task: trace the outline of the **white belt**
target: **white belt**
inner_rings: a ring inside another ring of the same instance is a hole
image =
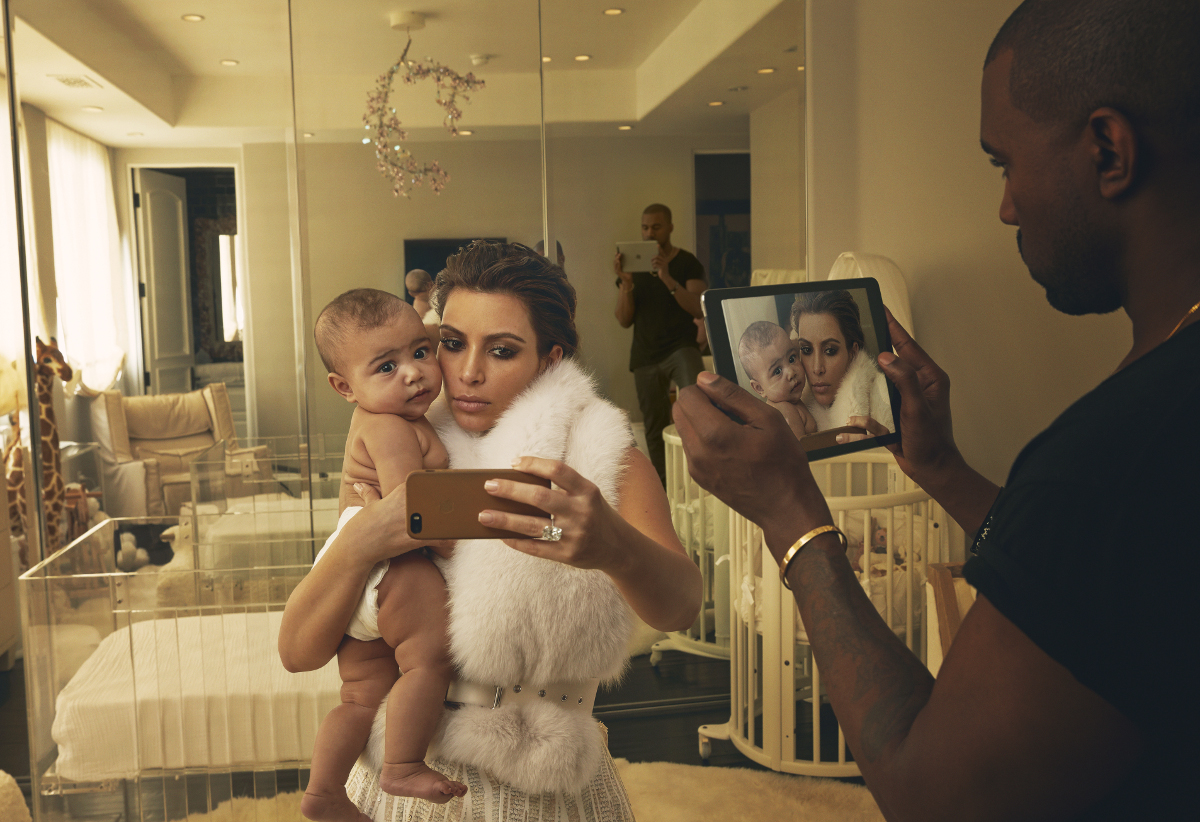
[[[466,705],[472,705],[493,709],[503,706],[538,703],[550,703],[567,710],[582,712],[590,715],[593,709],[599,684],[599,677],[582,681],[565,681],[536,685],[517,684],[510,686],[499,686],[459,680],[451,681],[445,701]]]

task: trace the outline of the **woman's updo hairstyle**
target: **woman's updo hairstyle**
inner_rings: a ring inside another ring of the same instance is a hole
[[[537,350],[540,357],[547,356],[555,345],[561,346],[564,357],[573,357],[578,349],[578,333],[575,325],[576,293],[561,267],[532,249],[520,244],[476,240],[447,259],[446,268],[437,275],[430,302],[440,318],[449,296],[456,287],[482,293],[502,293],[514,295],[526,305],[537,340]]]
[[[865,335],[862,328],[859,307],[848,291],[843,290],[804,292],[797,295],[790,312],[790,326],[793,333],[797,331],[799,318],[803,313],[830,314],[835,318],[848,348],[853,348],[856,344],[860,350],[865,347]]]

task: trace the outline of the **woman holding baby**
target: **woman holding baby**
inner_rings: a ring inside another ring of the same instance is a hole
[[[459,541],[443,570],[449,596],[448,643],[459,673],[430,754],[431,766],[470,789],[442,808],[438,819],[632,820],[632,811],[608,753],[604,731],[589,714],[597,683],[613,681],[622,673],[634,614],[661,631],[679,630],[691,625],[701,604],[700,575],[675,536],[664,491],[649,460],[636,450],[625,414],[597,395],[591,379],[576,362],[575,295],[561,268],[524,246],[477,241],[451,258],[434,285],[433,302],[440,314],[439,360],[448,407],[429,413],[455,468],[514,468],[552,480],[553,488],[503,481],[488,484],[494,496],[529,503],[553,515],[549,518],[483,511],[481,523],[526,536],[520,539]],[[285,612],[279,652],[291,671],[323,666],[336,652],[374,564],[421,547],[407,535],[404,485],[350,519],[332,539],[324,557],[292,593]],[[351,799],[367,817],[377,820],[426,819],[434,805],[380,792],[376,733],[346,786]],[[379,587],[381,610],[389,592]]]
[[[815,420],[819,431],[844,426],[852,426],[880,433],[880,425],[890,431],[895,430],[886,380],[869,353],[865,349],[865,337],[861,322],[859,306],[847,290],[805,292],[797,295],[790,313],[790,330],[797,343],[808,384],[803,395],[804,404]],[[843,433],[836,436],[840,443],[862,439],[866,434]]]

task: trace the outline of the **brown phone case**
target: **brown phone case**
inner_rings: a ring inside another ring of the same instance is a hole
[[[508,469],[427,469],[412,472],[406,480],[408,534],[416,539],[478,539],[524,537],[528,536],[485,526],[478,521],[478,513],[486,509],[547,518],[547,513],[532,506],[493,496],[483,488],[488,479],[503,479],[550,487],[550,481],[524,472]]]

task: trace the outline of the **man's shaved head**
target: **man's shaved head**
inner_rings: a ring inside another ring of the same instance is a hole
[[[1152,130],[1195,150],[1200,139],[1200,3],[1195,0],[1025,0],[1004,23],[988,51],[985,66],[1006,50],[1014,52],[1009,84],[1013,105],[1039,123],[1058,122],[1080,128],[1095,109],[1108,106],[1122,112],[1139,131]]]

